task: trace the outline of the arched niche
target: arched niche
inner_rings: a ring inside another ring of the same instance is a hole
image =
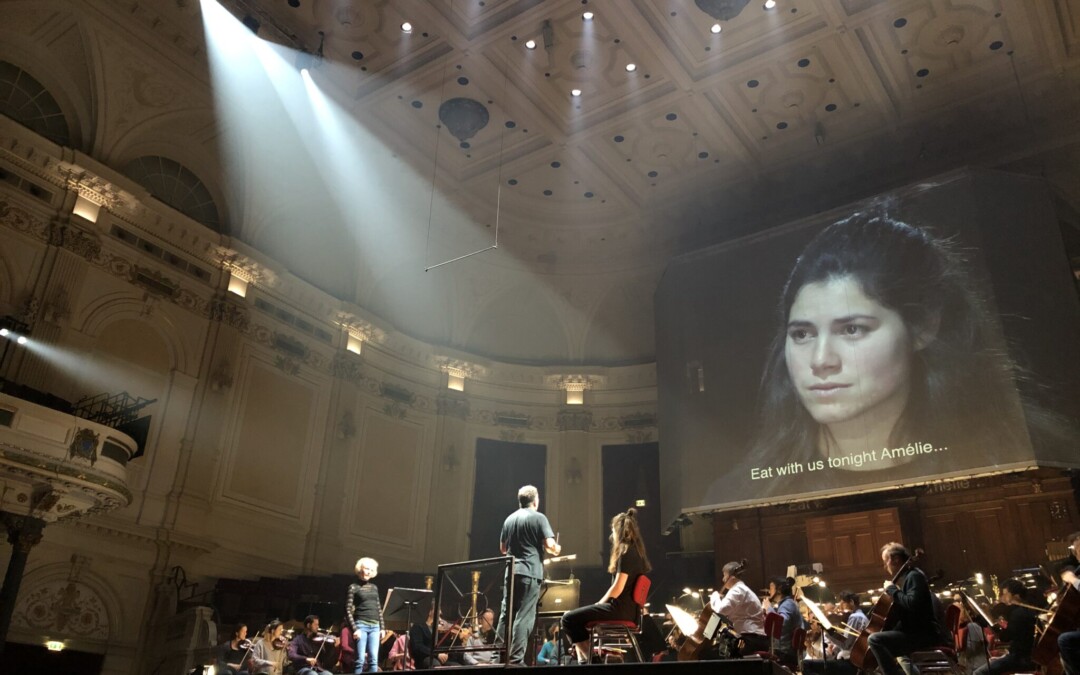
[[[77,641],[79,648],[85,651],[106,651],[108,644],[123,635],[123,614],[121,598],[107,579],[87,569],[89,559],[76,553],[70,561],[53,563],[31,570],[24,576],[12,618],[12,629],[23,636],[36,635],[46,638]]]

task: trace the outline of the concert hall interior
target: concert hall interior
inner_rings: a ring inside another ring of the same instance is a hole
[[[562,553],[546,566],[537,640],[565,609],[601,599],[628,550],[611,557],[613,517],[634,507],[651,584],[641,648],[662,651],[667,603],[695,613],[725,579],[724,565],[746,559],[742,580],[761,595],[777,575],[834,591],[881,592],[883,547],[893,541],[926,551],[921,567],[937,593],[979,588],[991,602],[1010,577],[1041,588],[1057,583],[1080,512],[1080,0],[0,0],[0,519],[8,536],[0,551],[0,671],[117,675],[201,673],[240,622],[252,638],[276,618],[301,635],[308,614],[339,631],[362,557],[377,560],[380,607],[391,589],[438,589],[442,619],[476,629],[484,605],[500,611],[503,563],[458,564],[496,557],[521,486],[534,485]],[[424,617],[386,619],[399,636]]]

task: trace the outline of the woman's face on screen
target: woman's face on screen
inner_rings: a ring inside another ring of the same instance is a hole
[[[789,312],[785,350],[786,362],[791,379],[805,408],[818,423],[828,425],[860,420],[871,433],[875,417],[892,424],[903,410],[908,395],[912,348],[909,333],[900,315],[865,295],[859,282],[852,275],[807,284],[800,289]]]

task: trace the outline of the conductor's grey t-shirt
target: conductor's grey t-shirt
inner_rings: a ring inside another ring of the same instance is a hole
[[[500,542],[506,546],[508,553],[515,558],[514,574],[539,579],[543,579],[542,554],[546,538],[555,538],[547,517],[538,511],[530,508],[520,508],[505,519],[500,536]]]

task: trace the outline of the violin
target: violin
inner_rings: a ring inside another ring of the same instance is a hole
[[[286,648],[288,641],[285,635],[281,635],[274,638],[271,642],[272,648],[275,650],[280,650]]]
[[[450,622],[440,618],[438,624],[438,631],[441,636],[436,642],[436,646],[442,646],[449,640],[450,645],[467,640],[471,634],[471,630],[469,627],[457,622]]]

